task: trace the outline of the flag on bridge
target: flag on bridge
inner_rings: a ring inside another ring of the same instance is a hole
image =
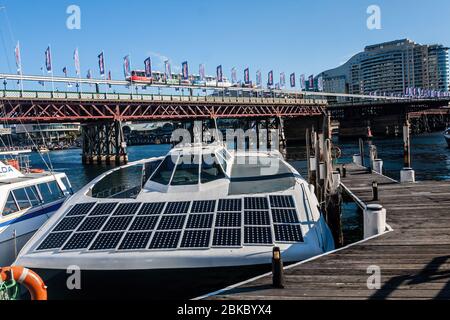
[[[188,62],[186,61],[182,63],[182,78],[183,80],[187,80],[189,79]]]
[[[200,80],[203,81],[206,79],[205,72],[205,66],[204,64],[200,64],[199,67],[199,72]]]
[[[80,76],[81,72],[80,68],[80,64],[78,48],[76,48],[74,52],[74,58],[75,70],[77,75]]]
[[[103,77],[105,74],[105,69],[104,54],[102,51],[98,56],[99,69],[101,77]]]
[[[290,76],[290,82],[291,88],[297,87],[296,86],[296,80],[295,73],[292,73]]]
[[[21,54],[20,51],[20,44],[18,40],[16,47],[15,48],[15,58],[17,70],[17,73],[20,74],[22,73]]]
[[[165,60],[164,65],[165,63],[165,74],[166,80],[168,79],[172,79],[172,75],[170,62],[169,60]]]
[[[250,84],[250,75],[249,68],[246,68],[244,71],[244,82],[246,85]]]
[[[219,65],[216,70],[216,76],[217,82],[223,82],[223,70],[222,65]]]
[[[127,78],[130,76],[131,76],[131,72],[130,59],[129,55],[126,55],[124,58],[123,67],[124,73],[124,77]]]
[[[285,73],[283,72],[281,73],[280,74],[280,84],[279,82],[280,87],[285,87],[286,82]]]
[[[269,86],[273,86],[274,85],[273,72],[274,71],[270,71],[268,74],[268,81],[267,85]]]
[[[144,61],[145,71],[145,75],[147,78],[151,78],[152,76],[152,75],[151,58],[149,57]]]
[[[321,93],[322,92],[324,91],[324,87],[323,78],[322,76],[319,76],[318,81],[318,89]]]
[[[309,78],[309,82],[308,89],[310,90],[314,90],[314,75],[310,75]]]
[[[52,71],[52,62],[51,49],[49,45],[45,52],[45,59],[46,69],[48,73],[51,73]]]
[[[303,73],[300,77],[300,82],[301,90],[305,90],[306,88],[306,78],[304,74]]]
[[[259,69],[256,73],[256,85],[258,86],[262,86],[262,77],[261,72]]]
[[[235,67],[233,67],[231,71],[232,84],[236,84],[237,82],[237,72]]]

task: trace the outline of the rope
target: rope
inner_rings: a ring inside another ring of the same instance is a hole
[[[9,280],[4,282],[0,280],[0,301],[17,300],[19,299],[20,291],[20,290],[19,286],[17,282],[13,280]]]

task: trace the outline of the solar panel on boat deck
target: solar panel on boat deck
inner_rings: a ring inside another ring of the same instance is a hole
[[[187,224],[186,228],[189,229],[207,229],[212,227],[214,214],[192,214],[190,215],[189,215]]]
[[[80,204],[77,204],[74,206],[72,208],[66,216],[82,216],[87,214],[92,208],[95,204],[96,203],[84,203]]]
[[[73,232],[62,232],[60,233],[52,233],[47,236],[47,237],[40,245],[37,249],[38,250],[58,249],[59,248],[63,245]]]
[[[245,210],[265,210],[269,209],[269,205],[266,197],[254,197],[252,198],[245,198],[244,200],[245,204],[245,207],[244,205]]]
[[[274,223],[282,223],[286,224],[295,223],[299,223],[299,221],[297,213],[295,209],[272,209],[272,218]]]
[[[220,212],[240,212],[242,209],[242,203],[241,199],[220,199],[219,202],[217,211]]]
[[[179,230],[183,228],[186,217],[186,215],[173,215],[169,216],[162,216],[157,229],[160,230]]]
[[[244,224],[247,225],[257,226],[270,225],[270,216],[268,211],[245,211],[244,214]]]
[[[215,229],[214,232],[213,242],[213,246],[224,247],[232,247],[241,246],[241,230],[240,228],[238,229]]]
[[[142,203],[122,203],[124,204],[120,204],[116,210],[113,215],[116,216],[135,215],[141,204]]]
[[[166,214],[179,214],[188,213],[189,209],[190,203],[189,201],[185,202],[169,202],[164,212]]]
[[[71,231],[77,228],[78,226],[84,218],[84,216],[77,216],[73,217],[69,217],[62,219],[52,232],[65,231]]]
[[[117,231],[126,230],[131,222],[133,218],[133,216],[123,216],[119,217],[111,217],[103,228],[102,231]]]
[[[239,213],[235,212],[218,212],[216,216],[216,220],[215,227],[241,227],[242,225],[242,216],[240,212]]]
[[[244,230],[244,243],[247,244],[271,244],[273,243],[272,239],[271,228],[269,227],[245,227]]]
[[[120,241],[124,233],[125,232],[113,232],[111,233],[101,233],[96,239],[89,249],[90,251],[101,250],[111,250],[116,248]]]
[[[191,209],[191,213],[213,213],[215,210],[215,205],[216,201],[214,200],[210,200],[212,201],[194,201]]]
[[[62,250],[64,251],[69,250],[74,250],[87,249],[92,241],[95,237],[97,234],[97,232],[86,232],[82,233],[77,233],[73,234],[73,235],[64,246]]]
[[[283,242],[303,242],[303,238],[302,234],[301,227],[300,225],[274,225],[275,235],[276,241]]]
[[[179,240],[181,236],[182,231],[166,231],[162,232],[156,232],[153,238],[149,247],[149,249],[173,249],[177,248]]]
[[[151,237],[152,233],[153,232],[133,232],[131,233],[127,233],[121,243],[119,247],[119,250],[131,250],[146,249],[148,243]]]
[[[165,203],[144,203],[139,212],[138,215],[158,215],[162,213]]]
[[[184,232],[184,233],[181,245],[182,248],[208,248],[210,240],[211,232],[210,230],[188,230]]]
[[[138,216],[140,217],[136,217],[132,224],[130,228],[131,231],[147,231],[154,230],[159,217],[157,216]]]
[[[295,205],[294,200],[292,196],[282,196],[277,195],[273,196],[270,196],[270,201],[272,209],[273,208],[295,208]]]
[[[98,203],[89,215],[90,216],[95,216],[110,215],[117,205],[117,203],[100,203],[99,205]]]
[[[83,222],[79,228],[78,227],[77,231],[97,231],[101,229],[103,225],[107,220],[109,216],[100,216],[96,217],[89,217],[85,220]]]

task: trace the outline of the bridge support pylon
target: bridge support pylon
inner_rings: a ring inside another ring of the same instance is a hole
[[[122,127],[120,121],[108,121],[110,122],[89,123],[82,126],[82,135],[83,141],[82,160],[83,164],[111,164],[120,165],[128,163],[128,157]]]

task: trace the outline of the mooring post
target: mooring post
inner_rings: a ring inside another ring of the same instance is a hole
[[[378,183],[377,181],[373,181],[372,184],[372,189],[373,201],[377,201],[379,200],[378,191]]]
[[[410,124],[408,119],[407,119],[403,128],[404,148],[404,167],[402,171],[401,169],[401,175],[400,179],[401,183],[414,183],[415,181],[415,172],[411,167],[411,154],[410,149],[411,151],[410,138]]]
[[[377,204],[369,204],[364,211],[364,239],[366,239],[376,235],[380,235],[386,231],[386,210],[381,205]]]
[[[281,251],[279,247],[276,247],[273,249],[272,264],[273,287],[279,289],[283,289],[284,287],[284,277],[283,270],[284,272],[283,263],[281,257]]]
[[[365,154],[364,147],[364,142],[362,138],[360,138],[359,141],[359,152],[361,159],[360,157],[361,161],[361,166],[365,167],[364,154]]]
[[[306,151],[307,167],[308,179],[308,183],[311,184],[311,164],[310,160],[311,156],[311,150],[310,135],[309,128],[307,128],[306,131]]]
[[[320,180],[320,162],[321,158],[320,157],[319,135],[316,131],[315,136],[315,165],[316,171],[316,194],[320,204],[321,201],[322,203],[322,194]]]

